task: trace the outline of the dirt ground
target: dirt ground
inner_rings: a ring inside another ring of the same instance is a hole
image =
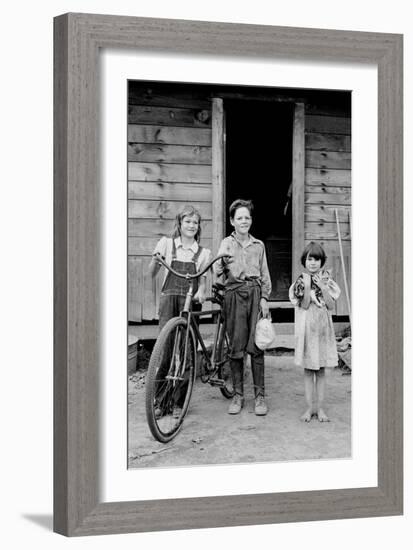
[[[302,369],[294,366],[292,355],[276,356],[266,356],[266,399],[269,409],[268,416],[256,417],[253,410],[253,399],[250,368],[246,366],[245,379],[245,406],[239,415],[227,415],[229,401],[223,397],[218,388],[211,387],[197,379],[194,388],[188,413],[181,430],[173,440],[164,444],[153,439],[146,422],[145,409],[145,372],[139,371],[129,376],[128,410],[129,418],[129,468],[224,464],[342,458],[351,457],[351,375],[346,375],[338,368],[328,370],[325,409],[330,418],[330,423],[321,423],[314,417],[310,423],[300,422],[300,416],[305,409]]]

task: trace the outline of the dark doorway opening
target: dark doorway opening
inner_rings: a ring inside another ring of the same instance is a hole
[[[288,289],[291,282],[292,250],[292,200],[291,193],[292,171],[292,139],[294,108],[293,103],[256,102],[237,100],[225,101],[226,129],[226,235],[232,232],[227,209],[233,200],[240,198],[252,200],[254,204],[252,235],[260,239],[265,243],[269,268],[272,281],[271,301],[288,301]]]

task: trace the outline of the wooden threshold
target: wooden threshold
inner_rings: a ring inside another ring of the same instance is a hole
[[[268,304],[270,309],[276,309],[278,308],[289,309],[294,307],[291,303],[290,301],[269,301]]]

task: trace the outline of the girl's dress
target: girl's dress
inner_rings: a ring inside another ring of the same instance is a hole
[[[311,370],[318,370],[323,367],[335,367],[338,363],[338,359],[335,335],[331,312],[324,300],[320,289],[314,282],[311,275],[304,271],[291,286],[289,290],[289,297],[291,302],[295,307],[295,364]],[[327,292],[335,302],[340,294],[340,288],[331,278],[328,271],[324,271],[320,274],[327,282]]]

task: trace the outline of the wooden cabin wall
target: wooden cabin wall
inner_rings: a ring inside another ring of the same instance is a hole
[[[211,102],[205,90],[178,90],[171,86],[132,82],[129,91],[128,124],[128,264],[129,320],[139,322],[156,320],[162,276],[158,276],[154,282],[148,275],[148,265],[155,245],[161,236],[171,234],[175,216],[187,202],[200,209],[203,219],[202,245],[212,248]],[[314,104],[314,96],[296,98],[305,104],[305,136],[304,235],[305,243],[315,240],[322,243],[328,255],[327,263],[342,290],[342,298],[337,302],[336,315],[348,315],[344,287],[343,271],[340,259],[337,229],[334,209],[338,208],[348,284],[351,288],[351,240],[350,233],[351,179],[351,113],[340,106]],[[215,96],[221,96],[217,89]],[[265,99],[264,95],[255,99]]]
[[[129,297],[128,319],[135,322],[150,321],[158,318],[158,309],[160,290],[163,278],[161,274],[154,280],[147,273],[152,252],[160,237],[171,234],[176,214],[188,203],[199,209],[203,219],[202,230],[202,245],[211,248],[212,244],[211,137],[211,104],[204,96],[196,97],[195,93],[177,95],[166,89],[154,89],[136,82],[129,85],[128,126],[128,291]]]
[[[305,223],[304,228],[306,245],[313,240],[321,243],[325,249],[328,257],[326,267],[332,270],[333,277],[340,286],[342,294],[336,305],[336,315],[349,315],[345,293],[343,268],[341,263],[335,209],[338,210],[342,243],[348,286],[351,292],[351,127],[351,118],[348,112],[306,104],[305,116]]]

